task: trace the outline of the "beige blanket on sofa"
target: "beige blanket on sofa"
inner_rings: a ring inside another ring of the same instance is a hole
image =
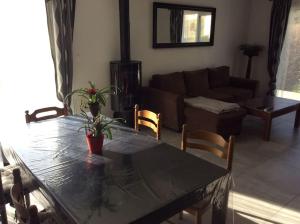
[[[185,97],[184,102],[188,105],[194,107],[203,109],[211,112],[217,114],[233,111],[239,110],[240,106],[238,104],[234,103],[229,103],[213,99],[203,97],[199,96],[200,97],[186,98]]]

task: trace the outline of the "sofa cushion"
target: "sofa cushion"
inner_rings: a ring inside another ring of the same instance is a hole
[[[220,66],[222,67],[210,68],[208,69],[209,79],[209,83],[211,88],[215,88],[228,86],[230,82],[229,78],[230,68],[227,66]]]
[[[214,99],[223,101],[228,102],[234,102],[236,101],[234,96],[230,94],[222,93],[222,92],[220,93],[213,90],[208,90],[203,92],[202,91],[201,96]]]
[[[208,70],[206,69],[200,69],[202,70],[190,71],[184,71],[184,75],[186,87],[187,95],[192,97],[199,96],[205,91],[209,90],[208,74]]]
[[[213,90],[217,93],[222,94],[231,95],[235,98],[235,102],[239,102],[247,100],[252,98],[253,94],[252,90],[239,88],[233,87],[219,87],[221,88],[216,88]]]
[[[151,86],[158,89],[182,95],[186,95],[186,91],[184,79],[184,74],[181,72],[174,72],[176,73],[171,73],[163,75],[153,75],[151,83]]]

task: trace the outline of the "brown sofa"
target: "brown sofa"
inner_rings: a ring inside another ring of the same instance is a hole
[[[234,102],[239,103],[255,96],[258,82],[254,80],[248,80],[229,76],[230,70],[228,66],[220,66],[222,67],[203,69],[199,70],[178,72],[162,75],[153,75],[150,81],[149,87],[142,87],[142,101],[143,107],[161,113],[163,117],[162,120],[164,126],[178,131],[181,130],[182,124],[186,123],[190,126],[217,132],[224,135],[233,134],[239,134],[241,127],[241,123],[246,113],[243,109],[226,113],[216,114],[197,108],[185,105],[184,98],[201,96],[228,102]]]

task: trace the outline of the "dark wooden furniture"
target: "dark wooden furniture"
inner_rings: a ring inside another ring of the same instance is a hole
[[[183,125],[182,134],[182,139],[181,148],[185,153],[187,148],[202,150],[210,152],[216,156],[220,158],[225,159],[227,163],[226,169],[231,172],[232,165],[234,145],[235,137],[231,135],[228,142],[221,136],[215,133],[205,131],[201,130],[188,131],[187,125]],[[209,199],[200,202],[184,210],[186,211],[194,215],[195,215],[195,224],[202,224],[201,219],[202,215],[206,212],[209,207],[210,203]],[[180,218],[182,218],[182,211],[180,214]],[[197,172],[199,171],[194,171]]]
[[[19,223],[24,224],[28,221],[29,221],[29,216],[26,208],[24,194],[23,190],[23,186],[21,178],[21,174],[19,169],[14,169],[13,172],[14,179],[14,183],[10,190],[10,194],[12,202],[13,203],[16,210],[16,217]]]
[[[34,205],[30,205],[30,207],[28,209],[25,205],[23,199],[24,196],[21,190],[21,188],[19,184],[14,184],[11,189],[11,193],[12,203],[13,203],[16,210],[16,218],[20,224],[40,224],[44,223],[45,219],[45,216],[43,217],[44,219],[43,220],[39,217],[40,213],[38,213],[37,207]]]
[[[43,223],[47,220],[50,220],[51,216],[50,215],[51,213],[43,211],[39,213],[38,212],[37,207],[34,205],[30,205],[25,203],[25,201],[22,182],[21,178],[20,171],[19,169],[14,169],[13,171],[14,179],[14,183],[10,190],[10,193],[11,199],[16,211],[16,218],[19,224],[38,224]]]
[[[10,189],[13,184],[17,184],[20,186],[20,190],[23,194],[26,193],[26,198],[23,197],[23,203],[25,204],[29,203],[29,199],[28,188],[29,190],[28,182],[29,184],[28,178],[24,178],[24,177],[23,173],[21,178],[21,173],[19,168],[11,166],[6,166],[8,167],[1,168],[0,177],[0,203],[1,223],[4,224],[8,224],[6,209],[5,205],[11,202],[13,200],[10,196]],[[25,182],[23,187],[23,181]]]
[[[136,131],[139,131],[140,125],[145,126],[153,130],[153,131],[156,135],[156,139],[159,140],[160,140],[161,136],[161,126],[160,115],[148,110],[139,110],[139,106],[137,105],[135,105],[135,126],[134,126]]]
[[[1,167],[0,178],[0,206],[1,222],[2,224],[6,224],[8,223],[5,205],[11,202],[10,191],[11,186],[16,183],[20,183],[25,194],[25,200],[26,204],[30,204],[30,200],[29,193],[36,189],[37,187],[32,180],[30,176],[26,174],[22,171],[22,175],[21,177],[21,172],[18,166],[7,165],[2,168]],[[0,149],[2,152],[2,147],[0,143]]]
[[[298,128],[300,123],[300,101],[293,100],[284,98],[268,96],[268,97],[257,98],[247,101],[244,106],[247,110],[247,114],[255,116],[258,117],[264,120],[264,131],[263,136],[264,140],[269,141],[271,132],[273,118],[275,118],[292,112],[296,111],[296,115],[295,119],[294,128]]]
[[[87,223],[91,224],[98,223],[114,224],[133,223],[159,223],[202,200],[207,193],[215,196],[213,202],[213,223],[225,224],[226,219],[225,215],[227,207],[226,199],[227,191],[223,190],[223,186],[227,186],[230,182],[230,175],[227,170],[187,153],[181,151],[167,144],[159,142],[153,137],[139,134],[133,129],[117,126],[113,127],[113,140],[105,139],[103,149],[103,155],[89,154],[84,139],[84,131],[78,132],[78,128],[82,126],[84,120],[71,116],[67,116],[34,123],[23,128],[17,128],[10,138],[11,133],[6,133],[3,149],[4,154],[12,164],[17,162],[35,177],[41,188],[52,202],[56,212],[61,211],[67,218],[64,223]],[[10,141],[16,135],[24,136],[18,141]],[[192,172],[196,170],[201,170],[201,172]]]
[[[54,118],[61,116],[66,116],[68,115],[68,111],[66,105],[64,108],[52,107],[42,108],[34,111],[33,113],[29,114],[29,112],[27,109],[25,112],[25,117],[26,123],[35,122],[44,120]],[[39,116],[39,114],[46,113],[48,112],[55,112],[55,114],[52,114],[43,116]]]

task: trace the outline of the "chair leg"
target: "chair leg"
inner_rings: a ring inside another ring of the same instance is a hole
[[[201,218],[201,214],[200,211],[197,211],[195,214],[195,224],[201,224],[202,222]]]
[[[13,183],[15,184],[19,184],[21,189],[21,193],[22,197],[20,199],[20,203],[23,205],[25,205],[24,194],[23,190],[23,186],[21,177],[21,173],[19,172],[21,172],[19,168],[15,168],[14,170],[13,168]]]
[[[30,194],[28,193],[29,194],[25,194],[25,203],[27,208],[31,207],[30,206]]]
[[[0,174],[0,202],[1,216],[1,220],[2,224],[8,224],[7,217],[6,209],[5,204],[4,192],[3,189],[2,180],[1,171]]]
[[[179,220],[182,220],[183,218],[183,212],[182,210],[179,214]]]
[[[8,224],[7,216],[6,209],[5,205],[1,205],[1,223],[4,224]]]

